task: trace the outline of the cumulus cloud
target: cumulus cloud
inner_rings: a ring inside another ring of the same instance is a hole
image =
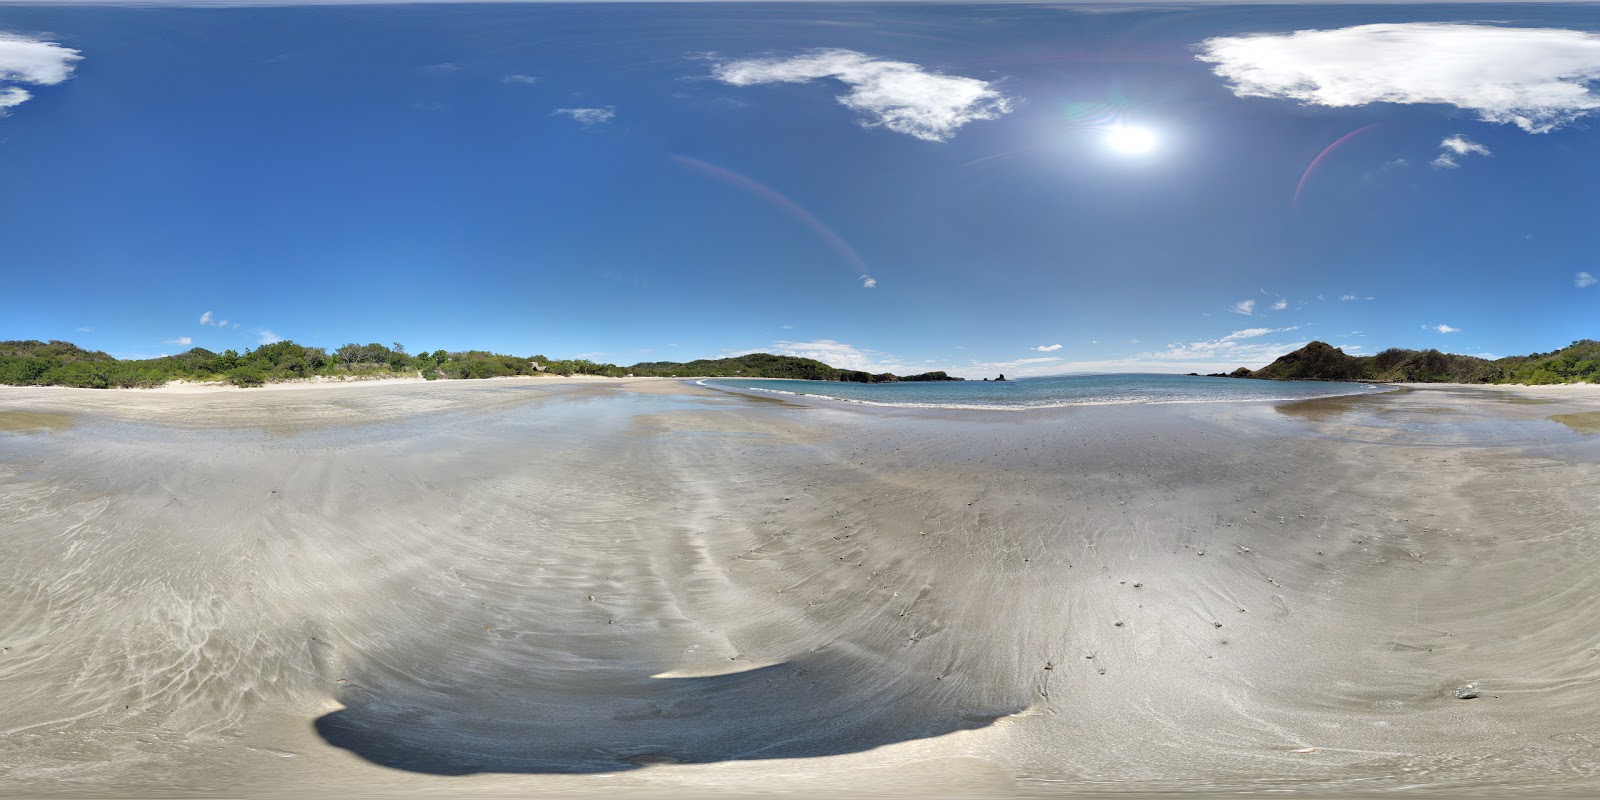
[[[209,311],[205,311],[201,316],[198,323],[203,326],[211,323],[213,318],[213,312]]]
[[[537,83],[539,79],[538,77],[524,74],[508,74],[502,77],[502,83],[518,85],[529,85]]]
[[[551,115],[562,115],[570,117],[579,123],[586,127],[609,122],[615,117],[615,109],[612,105],[607,107],[583,108],[560,108],[553,111]]]
[[[1453,327],[1447,324],[1440,324],[1436,325],[1424,325],[1423,327],[1437,332],[1442,334],[1446,334],[1460,332],[1461,329]]]
[[[276,343],[285,340],[273,331],[266,329],[260,329],[257,333],[259,343],[263,345]]]
[[[713,65],[712,77],[728,84],[739,87],[773,83],[802,83],[833,78],[850,88],[836,100],[859,115],[858,122],[864,127],[880,127],[928,141],[947,142],[962,126],[975,121],[996,119],[1012,110],[1014,101],[983,80],[933,72],[913,63],[877,59],[854,50],[823,49],[796,56],[734,60]]]
[[[168,344],[182,345],[186,346],[192,344],[192,340],[191,337],[184,336],[173,339],[163,340],[163,343]]]
[[[840,368],[878,373],[899,371],[905,369],[902,359],[889,354],[827,339],[799,342],[783,340],[774,342],[766,352],[814,359]],[[746,350],[729,355],[738,355],[762,351]]]
[[[1236,368],[1240,366],[1263,366],[1280,356],[1306,346],[1306,342],[1270,342],[1248,341],[1270,334],[1296,330],[1296,328],[1247,328],[1216,339],[1202,339],[1190,342],[1172,342],[1165,349],[1134,355],[1134,360],[1151,363],[1180,362],[1194,369],[1196,365],[1208,368]]]
[[[1596,284],[1597,280],[1590,272],[1578,272],[1574,279],[1574,284],[1578,289],[1587,288]]]
[[[1227,307],[1230,312],[1243,315],[1254,315],[1254,311],[1256,303],[1255,299],[1246,299]]]
[[[0,31],[0,116],[6,115],[9,111],[32,97],[31,93],[18,84],[41,85],[56,85],[70,78],[76,61],[81,60],[80,51],[36,38]]]
[[[869,275],[862,274],[860,277],[863,287],[868,289],[876,287],[879,281]]]
[[[1491,156],[1491,152],[1486,146],[1470,140],[1458,133],[1444,139],[1439,146],[1443,151],[1431,162],[1434,166],[1444,168],[1459,168],[1458,158],[1468,155]]]
[[[1063,345],[1056,343],[1058,344],[1043,345],[1032,348],[1034,350],[1040,352],[1053,352],[1062,349]]]
[[[1559,28],[1528,28],[1478,24],[1420,22],[1372,24],[1335,29],[1218,37],[1200,43],[1198,59],[1210,63],[1237,96],[1292,99],[1311,106],[1350,107],[1379,103],[1450,105],[1476,113],[1482,121],[1514,124],[1530,133],[1545,133],[1600,109],[1600,96],[1590,91],[1590,84],[1600,77],[1600,34]]]
[[[1203,364],[1216,367],[1231,365],[1229,368],[1254,364],[1263,365],[1286,353],[1304,346],[1306,342],[1263,342],[1251,341],[1277,333],[1286,333],[1298,330],[1302,327],[1297,325],[1283,328],[1260,327],[1237,330],[1216,339],[1172,343],[1164,350],[1137,354],[1134,359],[1149,362],[1179,361],[1191,364]]]

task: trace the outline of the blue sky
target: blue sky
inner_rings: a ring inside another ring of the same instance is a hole
[[[331,347],[349,341],[400,341],[415,350],[478,348],[629,363],[762,350],[810,355],[844,367],[962,374],[1204,370],[1258,365],[1313,338],[1367,353],[1392,345],[1502,355],[1551,350],[1600,331],[1595,185],[1600,185],[1600,13],[1582,6],[1198,6],[1112,12],[1100,7],[811,4],[655,6],[475,5],[206,8],[0,5],[0,338],[64,339],[124,357],[248,347],[277,337]]]

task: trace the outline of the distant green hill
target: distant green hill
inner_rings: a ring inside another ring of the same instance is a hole
[[[1554,384],[1574,382],[1600,382],[1600,342],[1586,339],[1577,341],[1558,351],[1490,360],[1472,356],[1443,353],[1433,349],[1421,351],[1393,348],[1371,356],[1352,356],[1324,342],[1316,341],[1283,356],[1263,368],[1252,371],[1243,368],[1225,376],[1277,380],[1319,380],[1336,381]]]
[[[812,359],[757,353],[730,358],[687,362],[648,362],[625,367],[580,359],[552,360],[540,355],[525,357],[477,351],[407,353],[397,342],[391,347],[380,344],[345,344],[332,352],[287,341],[266,344],[242,354],[229,350],[219,354],[199,347],[161,358],[121,361],[103,352],[84,350],[66,341],[0,341],[0,385],[53,385],[88,388],[153,387],[174,380],[230,383],[240,386],[257,386],[270,382],[320,377],[364,377],[421,376],[426,378],[474,379],[548,372],[562,375],[585,374],[607,376],[751,377],[862,382],[929,381],[958,380],[938,371],[905,377],[839,369]]]
[[[755,353],[729,358],[684,362],[646,362],[633,365],[627,370],[634,375],[668,376],[784,378],[788,379],[841,381],[870,383],[910,381],[949,381],[962,379],[949,377],[946,373],[939,371],[910,376],[899,376],[889,373],[874,374],[861,371],[839,369],[813,359],[763,353]]]

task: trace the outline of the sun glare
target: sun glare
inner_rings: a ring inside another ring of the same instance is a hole
[[[1117,153],[1128,155],[1139,155],[1147,153],[1155,149],[1159,142],[1154,132],[1146,128],[1119,125],[1107,131],[1106,141],[1109,147]]]

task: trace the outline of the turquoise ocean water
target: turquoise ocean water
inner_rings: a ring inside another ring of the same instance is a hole
[[[893,407],[1017,410],[1085,405],[1148,403],[1201,403],[1290,400],[1385,391],[1375,384],[1297,381],[1272,381],[1198,377],[1163,374],[1118,374],[1023,378],[1003,382],[967,381],[958,382],[869,384],[771,379],[706,379],[706,384],[761,392],[811,396]]]

